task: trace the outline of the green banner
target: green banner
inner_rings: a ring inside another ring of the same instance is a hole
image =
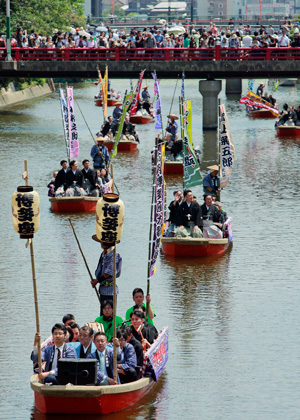
[[[123,128],[123,125],[126,113],[127,113],[130,105],[133,99],[134,95],[132,94],[128,94],[125,98],[123,107],[123,111],[118,128],[118,130],[115,139],[114,144],[110,157],[110,159],[113,159],[117,154],[117,147],[119,143],[121,136]]]
[[[189,103],[182,102],[180,105],[181,117],[184,113],[184,110],[189,112],[185,112],[186,117],[190,116],[189,120],[187,121],[188,118],[180,118],[183,123],[183,153],[184,175],[184,188],[191,188],[195,186],[201,185],[203,183],[202,178],[200,172],[200,166],[195,153],[192,146],[191,140],[189,136],[191,132],[192,124],[191,117],[192,113],[190,100]]]

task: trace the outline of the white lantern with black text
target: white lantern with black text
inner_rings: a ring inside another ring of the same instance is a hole
[[[124,220],[124,205],[123,201],[119,198],[118,194],[112,193],[107,193],[97,202],[96,211],[96,235],[98,240],[103,243],[114,244],[119,243],[122,235]]]
[[[17,186],[17,192],[14,192],[12,196],[12,207],[13,223],[15,231],[20,234],[20,238],[33,238],[33,234],[37,232],[39,228],[40,218],[40,201],[38,192],[33,191],[33,187],[29,186]]]

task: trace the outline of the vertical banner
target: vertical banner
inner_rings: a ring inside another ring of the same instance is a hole
[[[154,80],[154,92],[156,103],[156,123],[155,128],[158,129],[162,129],[162,108],[160,94],[159,87],[159,83],[156,77],[156,73],[152,73],[152,76]]]
[[[145,71],[146,70],[143,70],[140,75],[140,77],[137,85],[135,94],[133,102],[131,109],[130,115],[132,116],[136,114],[137,110],[137,108],[139,100],[141,87]]]
[[[181,96],[184,102],[185,99],[185,93],[184,80],[185,76],[183,72],[182,75],[182,79],[181,92]]]
[[[220,124],[219,128],[220,146],[220,188],[225,188],[229,181],[234,161],[235,152],[234,147],[231,136],[229,130],[228,120],[226,113],[225,107],[222,103],[220,106]]]
[[[61,100],[62,114],[64,130],[67,148],[69,152],[69,127],[68,112],[68,108],[66,100],[64,94],[63,89],[60,89]]]
[[[101,87],[102,95],[102,101],[103,115],[104,117],[107,116],[107,101],[105,99],[105,87],[104,83],[102,79],[101,73],[99,69],[97,69],[98,73],[98,75]]]
[[[151,347],[147,351],[144,355],[142,374],[144,376],[146,374],[151,376],[155,382],[158,380],[159,376],[163,371],[168,359],[168,328],[164,327]]]
[[[159,145],[157,151],[157,160],[155,176],[154,193],[154,202],[151,204],[154,206],[153,217],[153,232],[151,249],[150,270],[150,279],[156,270],[155,265],[156,261],[159,251],[161,239],[164,231],[164,199],[165,195],[164,191],[165,187],[164,178],[163,164],[164,150],[164,145]]]
[[[188,100],[186,102],[186,128],[191,146],[193,147],[192,134],[192,109],[191,102],[192,101]]]
[[[106,65],[104,80],[104,88],[105,96],[104,100],[105,104],[105,109],[103,106],[103,114],[105,118],[107,115],[108,110],[107,109],[108,88],[108,68]]]
[[[121,136],[123,128],[124,119],[129,107],[130,106],[133,99],[133,94],[129,94],[127,95],[126,95],[123,107],[123,112],[121,116],[120,121],[116,135],[112,151],[110,157],[111,159],[115,157],[117,154],[117,147],[119,143]]]
[[[73,88],[67,88],[67,94],[68,116],[68,122],[69,136],[69,140],[70,158],[78,158],[79,156],[79,143],[76,122],[75,123],[74,107],[73,92]]]

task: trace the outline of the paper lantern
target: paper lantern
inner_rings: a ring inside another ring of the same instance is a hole
[[[40,218],[40,201],[38,192],[33,191],[33,187],[29,186],[21,186],[17,188],[17,192],[14,192],[12,196],[12,207],[13,223],[15,231],[20,234],[20,238],[33,238],[33,234],[37,232],[39,228]]]
[[[120,242],[122,234],[124,221],[124,205],[123,201],[119,198],[118,194],[112,193],[105,193],[102,198],[98,200],[96,208],[96,236],[98,241],[109,244],[114,244]]]

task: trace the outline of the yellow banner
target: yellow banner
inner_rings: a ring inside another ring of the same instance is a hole
[[[106,65],[104,80],[105,99],[103,100],[105,100],[105,104],[106,104],[104,116],[106,117],[107,115],[107,105],[108,89],[108,68]]]

